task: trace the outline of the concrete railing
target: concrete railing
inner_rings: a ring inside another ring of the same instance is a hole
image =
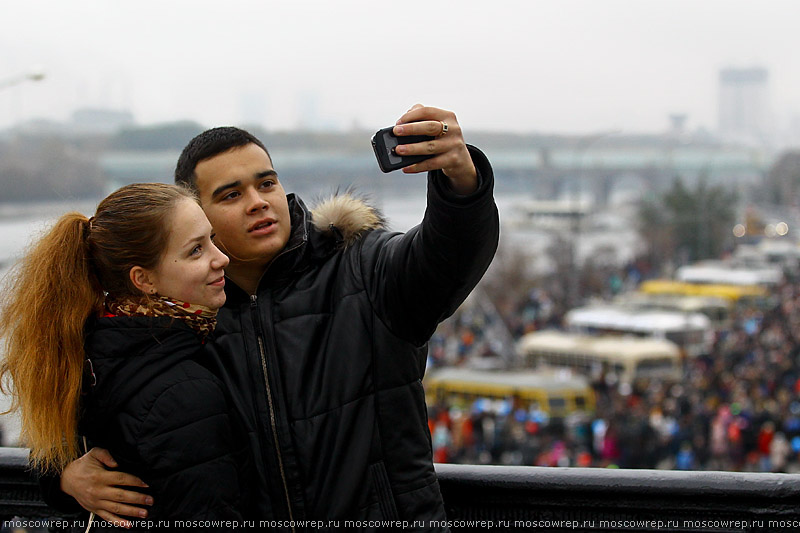
[[[752,532],[800,531],[800,475],[718,472],[686,472],[651,470],[629,470],[453,465],[436,465],[451,528],[455,531],[498,529],[521,531],[621,531]],[[27,468],[27,449],[0,448],[0,516],[4,521],[14,517],[37,518],[59,516],[41,501],[36,484]]]

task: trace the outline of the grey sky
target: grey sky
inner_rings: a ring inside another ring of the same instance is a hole
[[[620,127],[627,132],[652,132],[666,129],[668,112],[687,112],[689,128],[716,126],[717,72],[720,67],[761,65],[769,68],[771,97],[777,125],[784,126],[800,109],[800,68],[793,55],[800,47],[800,2],[725,0],[560,0],[556,1],[454,0],[225,1],[143,0],[124,2],[105,0],[0,0],[0,81],[40,65],[48,72],[45,82],[23,84],[0,91],[0,128],[33,117],[63,120],[77,107],[106,107],[131,110],[140,124],[190,118],[207,126],[248,122],[276,129],[302,124],[346,128],[356,123],[371,130],[395,121],[410,105],[420,102],[456,110],[461,123],[467,128],[516,131],[581,132]]]

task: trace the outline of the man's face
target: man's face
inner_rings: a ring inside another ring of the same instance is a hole
[[[264,266],[280,253],[288,241],[291,231],[289,209],[284,189],[279,182],[269,157],[263,149],[252,143],[222,153],[198,163],[195,170],[201,205],[216,233],[215,244],[230,257],[231,266],[241,265]]]

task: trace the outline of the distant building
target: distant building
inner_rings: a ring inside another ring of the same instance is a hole
[[[22,122],[10,128],[5,132],[0,132],[0,139],[16,134],[21,134],[37,136],[61,136],[65,137],[91,135],[113,135],[121,130],[136,125],[132,112],[97,108],[82,108],[74,111],[70,116],[69,120],[63,122],[48,119],[36,118]]]
[[[250,91],[240,93],[238,97],[239,116],[240,116],[239,122],[246,127],[258,126],[262,127],[269,125],[268,118],[268,99],[265,91]]]
[[[77,110],[72,113],[69,125],[73,132],[84,134],[109,134],[114,133],[125,127],[134,126],[134,118],[132,113],[128,111],[120,111],[107,109],[91,108],[83,108]]]
[[[758,67],[744,69],[728,68],[719,71],[719,102],[718,133],[723,140],[733,142],[740,142],[752,145],[764,145],[768,143],[770,132],[770,117],[768,88],[769,74],[767,69]]]

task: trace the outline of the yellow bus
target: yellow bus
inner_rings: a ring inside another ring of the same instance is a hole
[[[537,368],[548,367],[568,368],[595,378],[602,373],[613,372],[623,383],[632,383],[640,379],[655,378],[673,381],[680,380],[681,350],[674,342],[661,339],[613,336],[594,336],[554,330],[543,330],[524,335],[519,343],[519,352],[524,358],[527,365]]]
[[[670,294],[688,296],[713,297],[722,299],[728,302],[733,306],[763,308],[769,305],[770,292],[764,287],[756,285],[708,284],[700,284],[664,279],[642,281],[639,287],[639,291],[648,294]]]
[[[430,370],[423,381],[428,402],[438,402],[467,408],[476,400],[483,397],[492,400],[510,400],[515,407],[528,408],[535,405],[550,416],[557,418],[577,412],[593,412],[595,407],[594,393],[587,377],[566,372],[520,370],[516,371],[487,371],[453,367]]]

